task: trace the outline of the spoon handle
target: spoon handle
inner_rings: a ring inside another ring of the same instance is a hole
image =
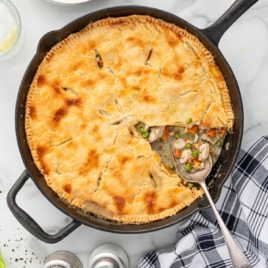
[[[200,182],[200,184],[204,191],[206,195],[207,199],[208,199],[217,219],[222,232],[228,249],[231,261],[232,261],[233,267],[238,268],[250,268],[252,267],[250,263],[245,255],[236,242],[227,228],[220,215],[210,195],[205,182]]]

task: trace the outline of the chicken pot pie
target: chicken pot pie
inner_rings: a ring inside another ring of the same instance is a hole
[[[231,130],[234,119],[228,90],[224,79],[211,54],[198,39],[185,30],[161,20],[149,16],[133,15],[125,17],[104,19],[91,23],[79,32],[72,34],[52,48],[44,58],[38,69],[30,87],[27,98],[25,127],[29,146],[35,163],[43,175],[49,187],[66,203],[84,213],[89,213],[115,222],[142,224],[165,218],[173,215],[203,195],[203,191],[194,185],[189,186],[167,165],[151,143],[156,139],[165,140],[171,135],[176,139],[184,139],[189,131],[197,126],[202,133],[213,130],[220,136],[220,130]]]

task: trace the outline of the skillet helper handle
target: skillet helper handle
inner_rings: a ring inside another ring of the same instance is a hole
[[[29,178],[27,171],[25,170],[13,186],[8,193],[7,198],[7,203],[11,211],[16,218],[22,225],[26,229],[37,238],[46,243],[57,243],[63,239],[71,233],[77,228],[82,224],[74,220],[57,233],[52,235],[45,232],[36,222],[36,221],[17,205],[16,201],[16,197],[18,193],[24,185]]]
[[[215,214],[224,237],[224,239],[228,249],[231,261],[233,265],[233,267],[238,268],[252,268],[251,264],[250,263],[244,253],[238,245],[232,236],[221,217],[210,195],[205,182],[200,182],[201,187],[202,187],[211,206]]]
[[[232,6],[216,21],[210,26],[208,28],[201,30],[218,46],[220,40],[222,36],[229,27],[242,15],[253,5],[257,2],[259,1],[257,0],[236,0]]]

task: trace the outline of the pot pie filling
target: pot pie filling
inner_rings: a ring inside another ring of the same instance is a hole
[[[157,140],[164,140],[174,143],[173,152],[179,161],[184,163],[190,173],[201,168],[204,157],[210,152],[216,160],[226,133],[232,129],[234,118],[228,90],[225,81],[212,56],[197,38],[177,26],[149,16],[133,15],[127,17],[109,18],[91,23],[79,32],[71,35],[54,46],[47,54],[38,68],[27,97],[25,126],[28,142],[35,164],[43,175],[49,187],[66,203],[84,214],[89,213],[115,222],[142,224],[165,218],[173,215],[203,195],[203,191],[194,184],[190,185],[177,175],[171,164],[165,163],[164,156],[158,150]]]
[[[160,154],[162,162],[166,164],[171,171],[175,172],[176,168],[171,154],[175,155],[175,161],[184,165],[184,169],[188,172],[195,173],[205,168],[205,162],[210,155],[213,166],[215,164],[220,154],[224,139],[227,133],[227,129],[223,128],[215,129],[216,128],[206,129],[199,129],[198,125],[194,125],[190,127],[163,126],[150,128],[139,123],[136,127],[141,133],[143,138],[148,140],[152,145],[152,149]],[[184,185],[191,188],[195,186],[198,187],[198,184],[186,181],[182,179]],[[191,118],[188,118],[186,123],[191,123]]]

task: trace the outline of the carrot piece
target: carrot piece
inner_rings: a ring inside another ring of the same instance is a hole
[[[178,158],[181,158],[182,154],[182,151],[178,149],[175,149],[174,152],[174,156]]]
[[[199,129],[198,125],[193,125],[192,127],[188,128],[188,132],[193,134],[197,134],[197,133]]]
[[[201,164],[201,161],[197,160],[198,159],[193,159],[194,164],[193,165],[194,170],[195,169],[199,169]]]
[[[206,134],[212,138],[214,138],[216,135],[216,129],[214,128],[210,129],[209,129],[205,131]]]
[[[193,167],[194,169],[198,170],[200,168],[201,162],[202,161],[200,161],[196,158],[192,158],[188,160],[187,163],[190,163]]]
[[[165,131],[163,132],[168,133],[170,132],[170,127],[169,126],[165,126]]]
[[[169,133],[164,133],[162,137],[160,138],[163,140],[168,140],[169,136]]]

